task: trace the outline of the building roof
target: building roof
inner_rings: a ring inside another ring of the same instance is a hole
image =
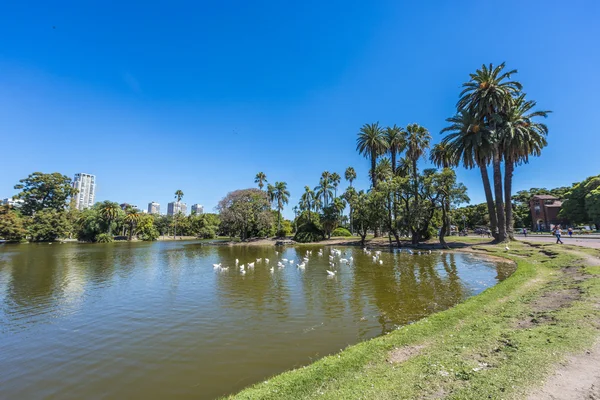
[[[531,198],[537,199],[540,199],[544,200],[548,199],[549,200],[558,200],[558,198],[554,196],[550,195],[535,195]]]
[[[560,207],[562,206],[562,202],[557,200],[557,201],[553,202],[555,203],[544,205],[549,208],[556,207]]]

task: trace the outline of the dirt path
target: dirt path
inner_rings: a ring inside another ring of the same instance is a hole
[[[537,390],[528,397],[528,400],[600,400],[600,343],[597,343],[592,349],[580,354],[572,356],[568,359],[557,369],[553,375],[549,377],[543,387]]]
[[[573,355],[559,365],[555,372],[546,381],[544,386],[531,393],[527,400],[600,400],[600,342],[597,342],[592,348],[581,354]],[[568,250],[569,253],[582,257],[587,265],[592,266],[600,266],[600,259],[578,251]]]

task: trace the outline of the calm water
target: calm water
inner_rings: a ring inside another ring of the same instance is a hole
[[[0,398],[142,398],[147,399],[180,398],[210,399],[233,392],[282,371],[304,364],[357,342],[371,338],[437,311],[445,309],[507,277],[512,271],[512,267],[461,254],[410,255],[406,253],[382,253],[382,266],[358,248],[340,248],[345,258],[354,257],[350,265],[337,266],[337,276],[327,278],[329,248],[324,248],[324,256],[318,256],[319,246],[289,248],[276,255],[273,247],[213,247],[191,242],[159,242],[82,245],[74,244],[0,245]],[[308,248],[314,251],[304,271],[294,265],[279,269],[276,262],[283,258],[299,260]],[[270,266],[260,262],[244,276],[234,266],[236,257],[244,264],[265,256],[270,258]],[[230,267],[226,272],[213,269],[214,262]]]

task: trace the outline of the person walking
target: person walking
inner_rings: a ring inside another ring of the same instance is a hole
[[[572,228],[570,226],[568,229],[568,234],[570,238],[572,238],[573,232]]]
[[[556,244],[563,244],[562,239],[561,241],[561,236],[562,232],[559,224],[559,226],[556,227],[554,232],[557,239]]]
[[[523,231],[524,237],[527,237],[527,228],[524,228]]]

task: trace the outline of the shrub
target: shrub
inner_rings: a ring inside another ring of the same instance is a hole
[[[276,232],[276,237],[279,238],[284,238],[288,236],[291,232],[284,228],[282,228],[282,229]]]
[[[352,236],[351,232],[347,229],[343,227],[339,227],[332,231],[331,236],[336,237],[348,237]]]
[[[103,234],[99,234],[96,238],[96,241],[99,243],[111,243],[114,241],[113,236],[106,233],[101,233]]]
[[[301,243],[314,242],[319,241],[324,239],[324,234],[322,230],[318,226],[312,222],[309,222],[300,226],[299,226],[295,236],[294,235],[294,240]]]

